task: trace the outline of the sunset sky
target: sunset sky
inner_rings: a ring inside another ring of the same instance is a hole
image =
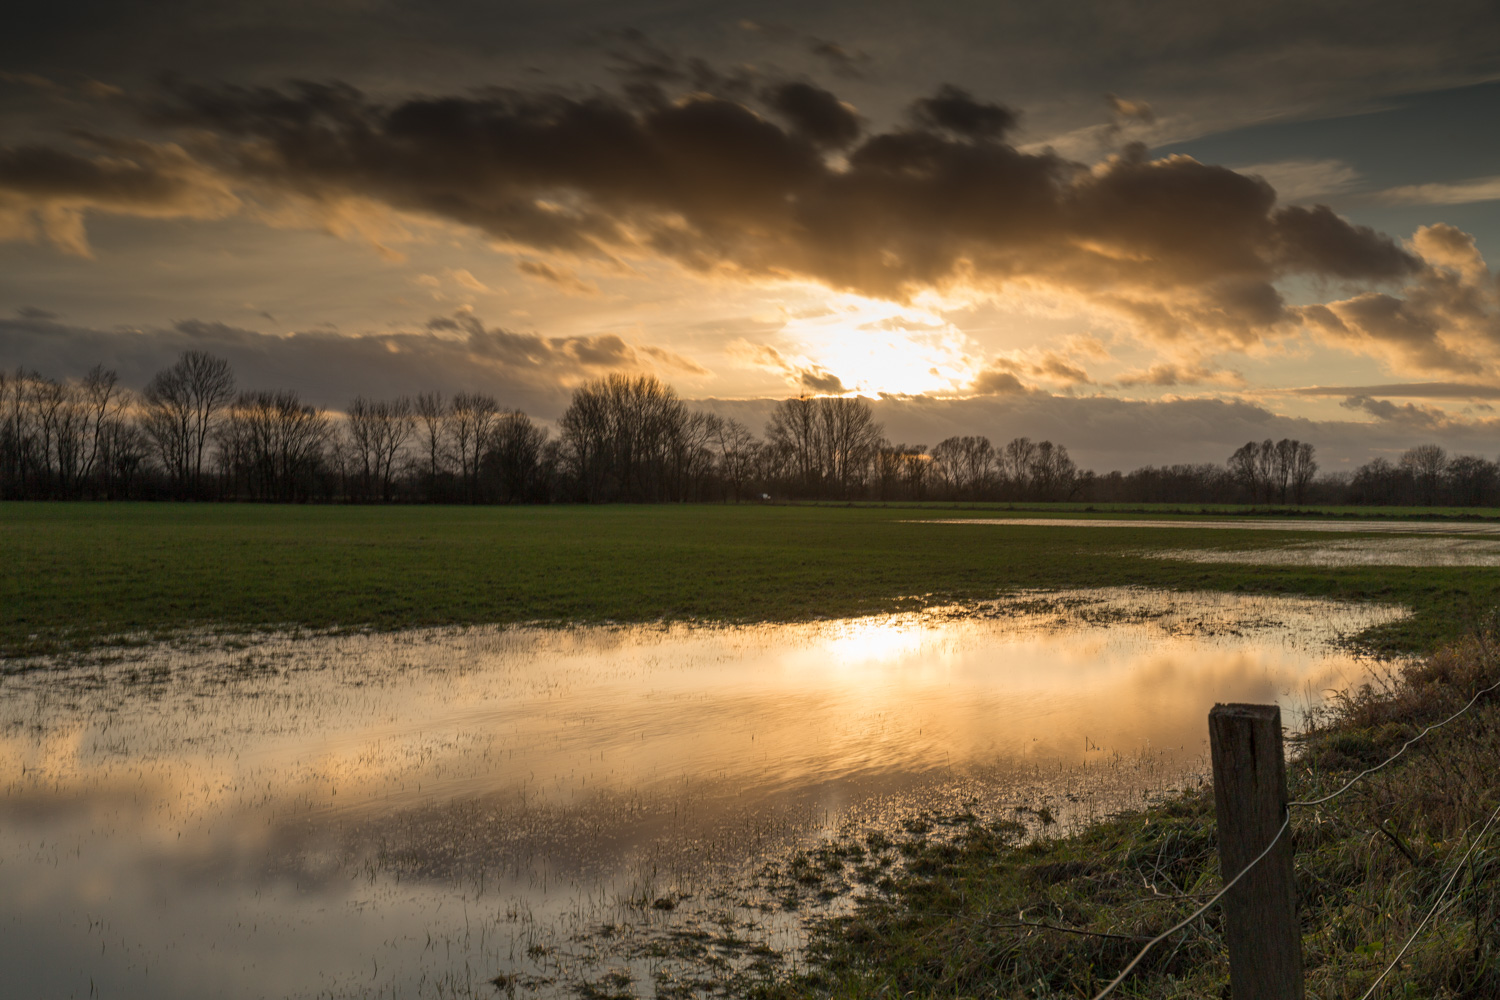
[[[1496,458],[1500,439],[1500,285],[1485,258],[1500,256],[1500,20],[1492,3],[908,3],[426,2],[339,0],[193,2],[19,3],[0,37],[0,363],[68,378],[101,361],[137,387],[187,346],[229,357],[244,388],[289,387],[335,410],[355,395],[477,388],[551,421],[580,381],[614,370],[655,372],[681,393],[760,429],[770,401],[803,392],[873,396],[891,439],[932,444],[954,432],[1054,438],[1095,469],[1224,458],[1245,439],[1292,436],[1316,443],[1324,468],[1339,469],[1428,440]]]

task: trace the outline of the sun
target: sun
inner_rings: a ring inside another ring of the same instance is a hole
[[[979,369],[979,361],[968,349],[968,337],[935,307],[902,305],[849,294],[839,294],[826,299],[826,313],[790,319],[783,333],[813,364],[839,379],[847,391],[862,394],[915,394],[951,391],[972,381]]]

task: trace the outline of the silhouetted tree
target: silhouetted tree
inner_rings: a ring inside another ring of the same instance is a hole
[[[672,388],[653,376],[630,377],[617,373],[579,386],[560,422],[563,451],[580,499],[592,503],[612,500],[657,501],[680,498],[682,463],[697,460],[687,454],[690,442],[706,440],[700,429],[689,428],[689,412]]]
[[[1440,483],[1448,465],[1447,451],[1435,444],[1424,444],[1410,449],[1401,456],[1399,466],[1411,475],[1417,488],[1421,504],[1434,505],[1437,501]]]
[[[366,500],[378,494],[384,501],[390,501],[397,462],[407,441],[415,434],[417,421],[411,399],[403,396],[391,401],[371,400],[359,395],[350,405],[346,414],[345,429],[361,487],[360,492]]]
[[[934,446],[931,458],[938,474],[955,499],[981,499],[990,491],[996,466],[995,450],[987,436],[951,436]]]
[[[738,504],[754,476],[761,446],[748,429],[736,420],[726,418],[717,420],[713,426],[712,442],[717,451],[717,461],[719,474],[730,499]]]
[[[543,502],[550,497],[550,476],[547,431],[535,425],[525,413],[516,410],[503,413],[495,423],[483,464],[496,480],[499,501],[505,503]]]
[[[159,460],[180,493],[202,495],[204,465],[209,442],[221,413],[233,397],[234,379],[227,361],[201,351],[184,351],[177,363],[153,376],[143,392],[143,428],[154,446]]]
[[[289,501],[308,498],[331,435],[328,417],[321,409],[303,404],[293,391],[242,393],[230,408],[218,433],[220,457],[228,481],[243,489],[251,499]]]
[[[807,496],[821,496],[823,470],[820,463],[818,404],[814,398],[804,396],[780,401],[773,410],[765,431],[769,444],[783,456],[795,471],[798,491]]]

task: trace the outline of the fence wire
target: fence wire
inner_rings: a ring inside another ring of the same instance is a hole
[[[1190,915],[1150,940],[1112,981],[1091,999],[1102,1000],[1118,987],[1156,945],[1192,922],[1213,906],[1246,874],[1267,856],[1282,836],[1290,830],[1291,808],[1317,806],[1338,798],[1362,780],[1386,767],[1404,754],[1408,748],[1469,711],[1483,695],[1500,689],[1500,680],[1480,690],[1461,708],[1446,718],[1425,728],[1402,745],[1395,753],[1379,764],[1360,772],[1334,792],[1316,799],[1292,801],[1287,804],[1285,821],[1267,846],[1214,895]],[[1448,890],[1500,812],[1498,805],[1445,885],[1433,907],[1409,938],[1396,957],[1360,999],[1368,1000],[1435,914]]]
[[[1359,1000],[1369,1000],[1381,983],[1397,965],[1406,952],[1440,908],[1447,893],[1475,850],[1485,837],[1491,825],[1500,814],[1500,805],[1497,805],[1479,834],[1475,837],[1468,850],[1455,868],[1428,912],[1416,929],[1408,938],[1396,956]]]
[[[1290,827],[1290,812],[1288,811],[1283,823],[1266,847],[1231,879],[1214,895],[1190,915],[1149,941],[1122,971],[1110,983],[1094,996],[1093,1000],[1102,1000],[1125,980],[1138,963],[1147,955],[1152,948],[1171,935],[1191,923],[1209,909],[1261,860],[1268,854]]]
[[[1322,804],[1340,796],[1366,777],[1381,770],[1404,754],[1407,749],[1433,731],[1442,727],[1467,712],[1484,694],[1500,689],[1500,681],[1477,692],[1465,706],[1440,722],[1431,724],[1409,740],[1393,754],[1381,763],[1357,774],[1338,790],[1316,799],[1290,802],[1289,807],[1308,807]]]

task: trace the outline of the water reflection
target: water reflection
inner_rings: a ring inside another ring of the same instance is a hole
[[[1474,538],[1406,537],[1347,540],[1324,543],[1300,543],[1247,550],[1182,549],[1148,553],[1153,558],[1209,563],[1340,567],[1345,566],[1376,565],[1421,567],[1500,566],[1500,541]]]
[[[1177,528],[1298,532],[1420,534],[1443,535],[1500,535],[1500,524],[1444,521],[1398,521],[1367,519],[1333,520],[1315,519],[1272,519],[1254,518],[1218,520],[1158,517],[1124,519],[1081,516],[1077,517],[1041,517],[923,519],[909,523],[1087,528],[1127,528],[1138,529]]]
[[[1330,641],[1397,616],[1397,610],[1312,601],[1116,590],[1025,596],[982,607],[801,625],[730,628],[670,626],[431,631],[153,647],[4,678],[0,688],[0,959],[15,995],[163,997],[495,995],[489,979],[546,993],[611,972],[642,995],[678,971],[631,944],[702,920],[783,948],[797,943],[803,914],[754,888],[762,864],[844,825],[891,826],[921,810],[1045,801],[1061,819],[1085,819],[1180,782],[1201,770],[1205,711],[1215,700],[1276,701],[1301,710],[1366,669]]]

